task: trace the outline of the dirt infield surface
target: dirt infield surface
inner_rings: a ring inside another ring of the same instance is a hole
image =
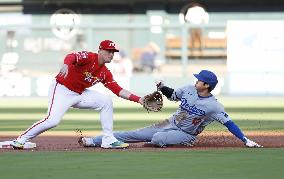
[[[213,132],[203,132],[199,137],[198,141],[194,147],[176,146],[170,146],[166,148],[162,148],[148,147],[144,146],[144,143],[132,143],[127,150],[133,151],[138,150],[143,151],[152,150],[198,150],[202,149],[234,148],[240,148],[244,147],[243,143],[227,132],[220,132],[217,134]],[[77,136],[50,136],[40,135],[31,141],[37,143],[37,147],[33,149],[27,149],[23,151],[97,151],[106,150],[99,147],[93,148],[85,148],[80,146],[77,142]],[[284,132],[246,132],[247,136],[251,139],[262,145],[267,148],[284,148]],[[4,141],[11,140],[15,138],[15,136],[8,136],[0,135],[0,141]],[[0,153],[1,152],[17,151],[19,150],[7,149],[0,149]]]

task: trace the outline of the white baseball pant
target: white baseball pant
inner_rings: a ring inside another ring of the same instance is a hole
[[[45,131],[57,126],[60,122],[63,116],[67,110],[71,107],[83,109],[91,109],[95,110],[100,111],[100,118],[103,134],[102,145],[108,145],[118,140],[113,136],[113,106],[111,97],[105,95],[98,92],[86,89],[82,94],[79,94],[70,90],[63,85],[60,84],[54,80],[51,85],[49,91],[49,104],[47,114],[45,118],[35,123],[29,128],[21,135],[17,139],[18,142],[23,143],[35,137]]]

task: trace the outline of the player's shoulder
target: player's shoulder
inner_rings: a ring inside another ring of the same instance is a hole
[[[89,59],[95,59],[97,57],[97,53],[92,52],[88,51],[83,51],[81,52],[86,53]]]
[[[75,51],[68,54],[71,54],[76,55],[78,57],[84,59],[90,58],[95,56],[97,54],[92,52],[86,51],[82,50],[84,51]]]
[[[197,91],[195,87],[191,85],[188,85],[184,86],[176,90],[177,93],[182,95],[187,98],[187,97],[192,98],[190,97],[195,96],[197,95]]]
[[[222,103],[213,95],[212,98],[212,103],[213,101],[215,108],[216,106],[216,110],[220,111],[224,111],[224,107]]]
[[[192,85],[188,85],[184,86],[178,89],[184,90],[182,91],[195,92],[196,91],[195,87]]]
[[[93,56],[97,55],[97,53],[88,51],[86,51],[89,55],[93,55]]]
[[[89,51],[83,50],[82,51],[78,51],[74,53],[85,54],[89,56],[93,56],[97,55],[97,53]]]
[[[191,95],[195,93],[193,88],[191,87],[193,86],[187,85],[186,86],[180,87],[176,89],[175,89],[174,93],[177,95],[189,95],[190,94]]]
[[[105,74],[107,77],[112,77],[113,75],[110,69],[104,64],[101,68],[102,72],[103,70]]]

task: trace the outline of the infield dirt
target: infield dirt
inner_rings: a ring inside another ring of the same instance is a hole
[[[143,151],[152,150],[150,151],[157,150],[199,150],[208,149],[237,148],[242,148],[244,147],[243,143],[227,132],[217,132],[219,133],[211,132],[205,132],[200,134],[197,142],[194,147],[189,147],[178,145],[170,146],[166,148],[146,147],[145,148],[144,143],[131,143],[129,148],[123,150],[128,150],[132,151],[139,150]],[[91,148],[85,148],[80,146],[77,142],[78,136],[74,135],[58,135],[58,136],[42,134],[31,141],[36,143],[37,147],[33,149],[20,150],[6,149],[0,149],[0,152],[13,152],[34,151],[32,152],[41,151],[92,151],[111,150],[109,149],[103,149],[99,147]],[[284,132],[273,132],[269,131],[267,132],[246,132],[246,135],[251,139],[262,145],[266,148],[284,148]],[[13,140],[16,136],[12,135],[6,136],[1,133],[0,141]],[[119,150],[117,149],[110,149],[113,150]]]

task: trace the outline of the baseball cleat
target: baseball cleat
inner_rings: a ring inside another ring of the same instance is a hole
[[[13,148],[14,149],[18,149],[19,150],[24,149],[24,144],[21,143],[15,140],[14,141],[13,140],[11,144],[10,144]]]
[[[129,147],[129,144],[127,143],[125,143],[121,141],[117,141],[111,144],[105,145],[101,145],[102,148],[107,149],[124,149]]]
[[[95,145],[92,140],[92,138],[82,137],[81,136],[78,140],[79,145],[85,147],[95,147]]]

